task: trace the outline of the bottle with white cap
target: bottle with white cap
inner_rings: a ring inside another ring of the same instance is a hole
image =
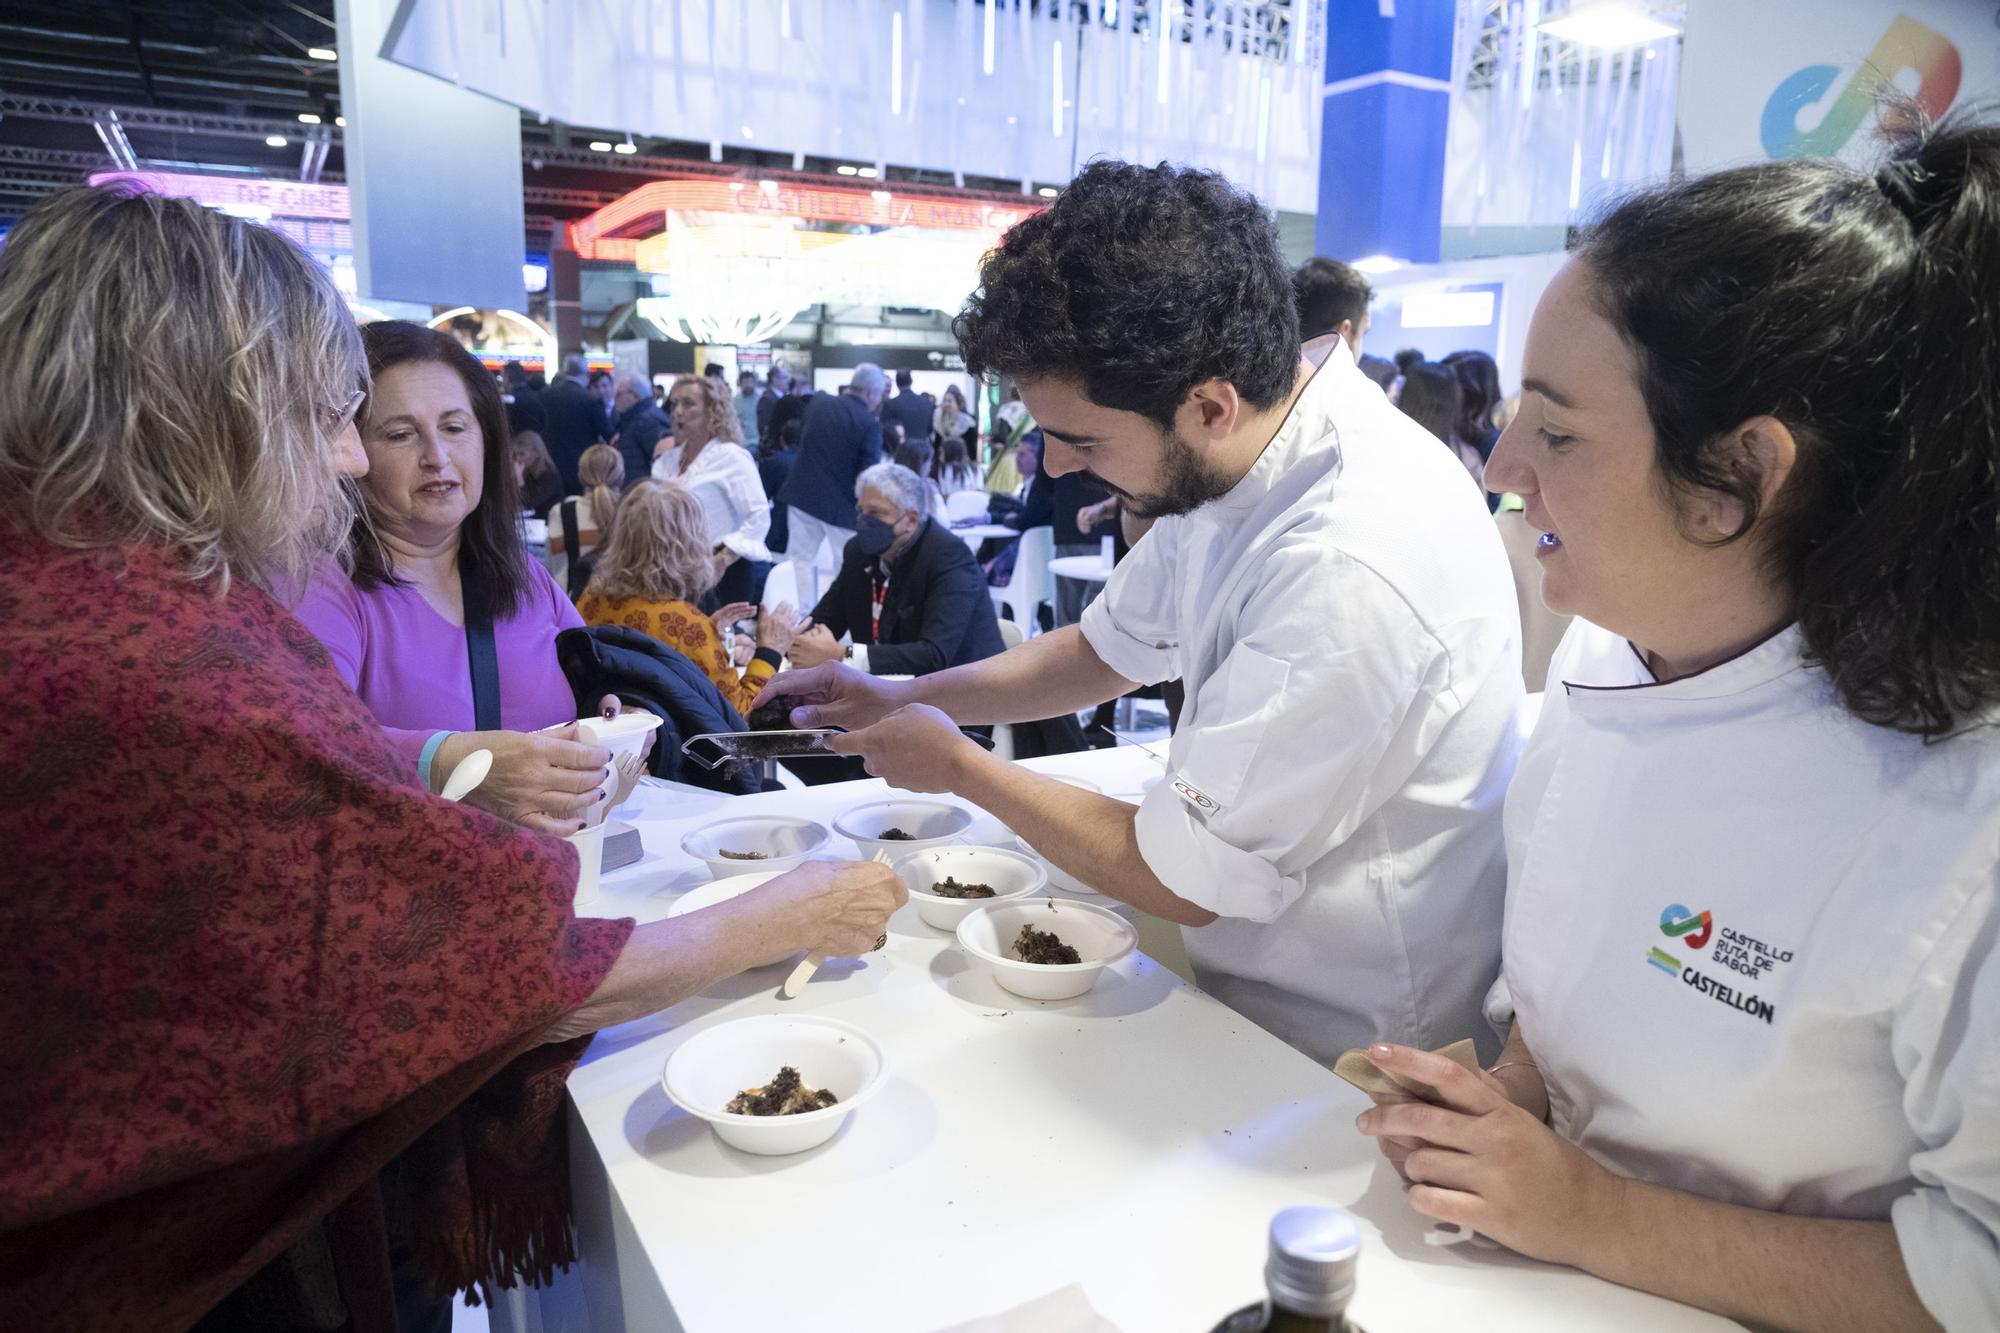
[[[1268,1294],[1266,1301],[1239,1310],[1214,1327],[1213,1333],[1362,1333],[1345,1318],[1345,1310],[1354,1288],[1354,1270],[1360,1238],[1357,1222],[1343,1209],[1328,1207],[1291,1207],[1274,1215],[1269,1229],[1269,1255],[1265,1272]]]

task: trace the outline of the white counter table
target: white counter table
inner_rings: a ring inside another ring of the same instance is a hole
[[[739,977],[657,1016],[601,1033],[571,1080],[573,1182],[582,1262],[538,1303],[543,1327],[610,1333],[730,1333],[751,1327],[927,1333],[1079,1283],[1097,1310],[1126,1333],[1204,1333],[1227,1312],[1260,1297],[1266,1222],[1277,1209],[1299,1203],[1338,1203],[1361,1217],[1366,1235],[1352,1314],[1370,1332],[1733,1328],[1732,1324],[1580,1275],[1489,1249],[1429,1247],[1392,1174],[1351,1123],[1367,1100],[1333,1075],[1139,954],[1124,960],[1086,997],[1042,1004],[1002,992],[954,943],[906,908],[891,922],[887,950],[858,961],[831,960],[795,1003],[775,998],[789,963]],[[658,1076],[677,1043],[708,1024],[781,1010],[836,1016],[868,1030],[888,1052],[889,1080],[828,1145],[791,1158],[761,1158],[732,1151],[666,1100]],[[647,859],[609,876],[593,914],[656,917],[706,873],[677,849],[683,832],[724,815],[783,810],[830,822],[842,808],[882,796],[882,783],[866,782],[732,799],[647,786],[620,814],[642,828]],[[1033,767],[1090,778],[1112,793],[1134,793],[1158,766],[1129,748],[1031,762]],[[1007,834],[983,813],[973,840],[1003,841]]]

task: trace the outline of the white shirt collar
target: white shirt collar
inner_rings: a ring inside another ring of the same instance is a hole
[[[1337,378],[1353,368],[1352,358],[1343,340],[1335,339],[1336,346],[1314,372],[1274,435],[1250,469],[1229,492],[1212,503],[1230,512],[1247,510],[1262,500],[1300,457],[1321,447],[1332,430],[1331,403]]]
[[[1563,679],[1564,689],[1573,696],[1581,691],[1593,696],[1625,695],[1638,702],[1717,699],[1745,693],[1804,667],[1804,644],[1802,630],[1794,623],[1747,650],[1705,670],[1667,682],[1657,681],[1636,648],[1628,643],[1631,675],[1627,679],[1592,681]]]

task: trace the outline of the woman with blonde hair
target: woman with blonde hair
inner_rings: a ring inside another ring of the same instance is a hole
[[[942,393],[932,421],[934,440],[941,450],[949,441],[960,442],[968,461],[977,437],[976,421],[967,410],[963,396],[957,385],[947,385]]]
[[[0,693],[22,705],[0,713],[0,751],[17,780],[0,813],[10,868],[0,903],[0,1059],[0,1305],[10,1326],[48,1330],[304,1327],[307,1313],[345,1304],[357,1333],[435,1320],[452,1289],[540,1280],[571,1258],[560,1088],[589,1031],[649,1013],[786,950],[866,951],[904,894],[885,867],[811,865],[705,914],[650,924],[576,918],[577,856],[567,845],[430,796],[280,597],[342,542],[355,512],[341,481],[370,467],[353,421],[372,387],[353,319],[324,271],[281,234],[182,200],[91,188],[56,194],[26,214],[0,256]]]
[[[674,443],[659,454],[651,468],[654,478],[680,481],[697,497],[714,541],[715,595],[727,603],[752,599],[756,566],[768,564],[773,557],[765,544],[771,521],[770,503],[755,462],[741,443],[741,424],[724,388],[711,377],[686,375],[677,379],[669,392],[668,407],[673,420]]]
[[[740,678],[734,667],[726,638],[728,627],[754,613],[748,602],[724,606],[710,618],[695,605],[714,583],[715,575],[705,517],[697,499],[680,483],[645,480],[632,487],[621,501],[612,537],[602,548],[597,569],[577,607],[588,625],[620,625],[645,632],[695,662],[737,710],[747,715],[751,702],[780,667],[796,633],[797,616],[789,603],[768,609],[758,618],[756,653]]]
[[[591,445],[579,459],[578,472],[583,494],[564,498],[549,513],[549,548],[552,554],[560,551],[567,554],[566,588],[573,599],[586,586],[602,548],[609,539],[618,504],[626,483],[624,458],[618,449],[603,443]],[[577,538],[573,550],[568,536],[573,522]]]

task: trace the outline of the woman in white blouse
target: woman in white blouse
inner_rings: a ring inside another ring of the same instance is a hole
[[[770,504],[754,461],[741,442],[741,424],[726,392],[710,377],[683,375],[674,382],[667,401],[674,427],[673,444],[660,452],[651,467],[654,478],[681,481],[701,503],[712,533],[719,533],[716,555],[718,578],[712,594],[725,604],[753,600],[752,565],[773,559],[763,541],[770,527]]]
[[[1508,888],[1501,977],[1488,1008],[1512,1033],[1496,1066],[1476,1075],[1408,1047],[1374,1047],[1379,1064],[1435,1085],[1440,1104],[1385,1101],[1359,1118],[1410,1182],[1412,1207],[1525,1252],[1762,1326],[2000,1329],[2000,592],[2000,130],[1965,123],[1902,141],[1875,177],[1827,161],[1763,163],[1630,198],[1588,234],[1541,301],[1526,344],[1523,408],[1492,454],[1486,484],[1521,495],[1540,539],[1546,601],[1579,617],[1555,657],[1543,716],[1507,799]]]

